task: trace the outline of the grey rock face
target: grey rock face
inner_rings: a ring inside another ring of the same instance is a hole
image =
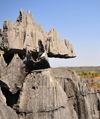
[[[26,57],[23,59],[20,58],[18,54],[14,54],[13,58],[12,59],[8,64],[6,63],[3,55],[0,56],[0,61],[1,65],[0,68],[0,89],[1,87],[0,94],[1,98],[0,99],[0,111],[1,111],[0,115],[1,119],[5,119],[5,113],[7,119],[14,119],[12,118],[19,119],[99,119],[100,117],[99,112],[100,114],[100,94],[96,91],[88,86],[87,84],[82,82],[82,80],[75,72],[71,70],[53,69],[54,68],[42,69],[34,70],[33,64],[34,65],[36,65],[32,62],[33,60],[32,59],[28,61]],[[42,59],[45,53],[41,55]]]
[[[61,85],[61,86],[66,93],[66,94],[68,98],[68,102],[73,105],[73,108],[74,110],[77,114],[77,118],[80,119],[99,119],[100,117],[99,112],[100,114],[100,94],[95,90],[89,87],[88,88],[88,84],[82,82],[82,79],[78,76],[77,75],[74,71],[70,70],[67,70],[53,69],[51,74],[52,74],[55,78]]]
[[[61,40],[58,32],[51,27],[49,33],[47,33],[43,30],[42,25],[37,25],[34,20],[32,14],[28,11],[26,16],[21,8],[20,13],[15,24],[14,25],[10,19],[8,23],[4,20],[3,29],[0,29],[0,119],[100,119],[100,96],[99,92],[89,87],[86,83],[82,82],[82,80],[75,72],[71,70],[55,69],[51,68],[48,60],[48,56],[51,57],[71,58],[76,56],[72,45],[70,45],[69,40],[65,39],[64,41]]]
[[[31,13],[28,10],[26,15],[25,15],[23,10],[21,9],[19,13],[19,15],[17,19],[15,24],[13,24],[11,18],[8,22],[8,24],[6,20],[5,20],[3,25],[3,29],[4,30],[0,29],[0,49],[5,52],[5,51],[9,54],[18,52],[17,53],[21,52],[19,53],[23,55],[24,55],[27,49],[31,51],[33,56],[37,57],[39,52],[43,52],[46,51],[48,56],[51,57],[67,58],[71,58],[76,57],[76,55],[74,51],[74,49],[70,43],[68,39],[65,39],[65,41],[61,40],[58,31],[54,30],[52,26],[51,25],[50,32],[48,33],[46,33],[43,29],[41,24],[39,25],[35,22],[33,17]],[[42,47],[41,44],[39,42],[43,43],[42,44]]]

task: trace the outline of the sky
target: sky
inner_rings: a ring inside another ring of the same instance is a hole
[[[15,23],[18,16],[19,16],[19,12],[21,8],[23,9],[25,14],[27,13],[27,10],[31,10],[30,11],[33,15],[35,22],[39,24],[42,24],[43,29],[47,32],[49,32],[50,26],[54,26],[52,27],[59,32],[61,40],[62,39],[63,40],[67,38],[73,46],[77,57],[73,58],[65,59],[53,58],[49,58],[50,63],[51,67],[55,67],[78,66],[100,66],[100,0],[0,0],[0,28],[4,27],[3,26],[3,22],[6,18],[7,22],[11,18],[14,24]]]

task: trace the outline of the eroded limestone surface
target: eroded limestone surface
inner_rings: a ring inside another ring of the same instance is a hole
[[[32,15],[28,10],[26,15],[22,9],[21,8],[20,12],[19,16],[18,16],[15,24],[13,24],[11,18],[7,23],[6,19],[3,24],[3,29],[0,29],[0,49],[2,50],[2,54],[4,52],[5,54],[20,53],[21,55],[25,55],[27,51],[28,50],[32,52],[32,56],[37,57],[39,52],[43,52],[46,51],[48,55],[48,57],[52,57],[67,58],[71,58],[76,57],[73,46],[71,45],[68,39],[62,40],[61,41],[60,36],[58,32],[59,31],[54,30],[54,29],[51,25],[50,30],[50,32],[48,33],[43,30],[42,25],[43,24],[38,25],[34,20],[33,16]]]
[[[61,40],[58,32],[53,29],[53,27],[50,28],[50,32],[46,33],[43,29],[41,25],[37,25],[34,20],[32,14],[28,11],[26,16],[21,8],[20,13],[15,24],[14,25],[10,19],[8,23],[4,20],[3,29],[0,29],[0,119],[100,119],[100,96],[99,92],[89,87],[88,88],[88,84],[82,82],[82,80],[74,71],[65,69],[55,69],[51,68],[48,60],[48,56],[51,57],[59,57],[64,58],[75,57],[74,49],[67,39],[63,41]]]
[[[2,64],[0,68],[0,97],[1,95],[0,102],[0,119],[52,119],[99,119],[100,117],[100,96],[99,92],[89,87],[88,86],[87,84],[82,82],[82,80],[74,71],[65,69],[66,70],[60,69],[56,69],[50,68],[34,70],[32,69],[28,69],[28,65],[27,68],[24,62],[28,60],[23,60],[17,55],[15,55],[9,65],[8,66],[3,58],[4,57],[0,57],[0,63],[2,60]],[[19,62],[19,64],[17,67],[17,62]]]

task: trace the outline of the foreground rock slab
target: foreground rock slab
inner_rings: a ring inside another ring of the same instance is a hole
[[[50,68],[46,69],[32,70],[31,72],[27,72],[23,67],[24,63],[23,64],[21,60],[20,63],[21,68],[19,70],[16,65],[13,67],[17,70],[18,69],[17,73],[16,77],[12,74],[5,73],[5,75],[3,75],[3,71],[0,75],[0,88],[1,86],[0,95],[1,96],[0,103],[0,111],[2,111],[2,115],[0,112],[0,115],[1,119],[13,119],[13,118],[18,119],[99,119],[100,117],[99,112],[100,114],[100,96],[99,92],[89,87],[88,86],[87,84],[82,82],[82,80],[74,71],[65,69],[56,69]],[[23,76],[20,81],[16,78],[20,76]],[[7,67],[11,65],[9,65],[5,67],[5,64],[1,66],[3,67],[4,65],[5,71]],[[17,55],[14,59],[15,60],[17,56],[17,60],[19,60]],[[13,76],[16,80],[16,81],[13,79]],[[8,71],[11,70],[9,67]],[[9,78],[11,74],[11,78]],[[6,114],[7,112],[8,114],[7,116]],[[5,76],[5,78],[2,77]],[[14,60],[12,63],[13,64]]]

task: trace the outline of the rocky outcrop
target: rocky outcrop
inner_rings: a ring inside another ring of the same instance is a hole
[[[11,18],[7,23],[6,19],[3,24],[3,29],[0,29],[0,49],[6,54],[19,53],[24,56],[27,51],[28,50],[32,52],[32,56],[34,57],[38,57],[38,53],[46,51],[49,57],[69,58],[77,57],[76,56],[73,46],[71,45],[68,39],[62,40],[61,41],[60,36],[58,32],[59,31],[54,30],[52,26],[50,28],[50,32],[48,33],[46,33],[43,29],[41,24],[39,25],[35,22],[33,17],[29,10],[28,12],[27,10],[27,14],[25,15],[23,10],[21,9],[18,17],[15,24],[13,24]]]
[[[51,76],[52,74],[55,78],[60,84],[66,94],[67,98],[68,96],[68,101],[73,107],[73,108],[77,115],[77,118],[75,119],[99,119],[100,117],[99,112],[100,114],[100,96],[99,92],[87,86],[89,85],[85,83],[83,83],[83,79],[82,79],[72,70],[68,70],[64,69],[66,70],[58,69],[52,69],[52,71]]]
[[[14,25],[10,19],[8,23],[4,20],[3,29],[0,29],[0,119],[100,119],[100,96],[99,92],[89,87],[88,88],[88,84],[84,83],[80,77],[72,70],[62,69],[55,69],[51,68],[48,60],[48,56],[51,57],[71,58],[76,56],[72,45],[70,45],[69,40],[65,39],[64,41],[61,40],[58,32],[53,29],[53,27],[50,28],[50,32],[46,33],[43,29],[41,25],[37,25],[34,20],[32,14],[28,11],[26,16],[21,8],[20,13],[15,24]]]
[[[42,69],[34,70],[34,62],[32,65],[32,60],[28,61],[25,56],[24,60],[20,58],[18,54],[14,54],[11,61],[7,64],[5,61],[4,56],[0,56],[0,65],[1,63],[0,70],[0,97],[1,95],[0,102],[0,111],[1,111],[0,115],[1,119],[14,119],[12,118],[19,119],[99,119],[100,117],[100,96],[99,92],[91,88],[85,83],[83,83],[81,78],[72,70],[55,69],[51,68]]]

